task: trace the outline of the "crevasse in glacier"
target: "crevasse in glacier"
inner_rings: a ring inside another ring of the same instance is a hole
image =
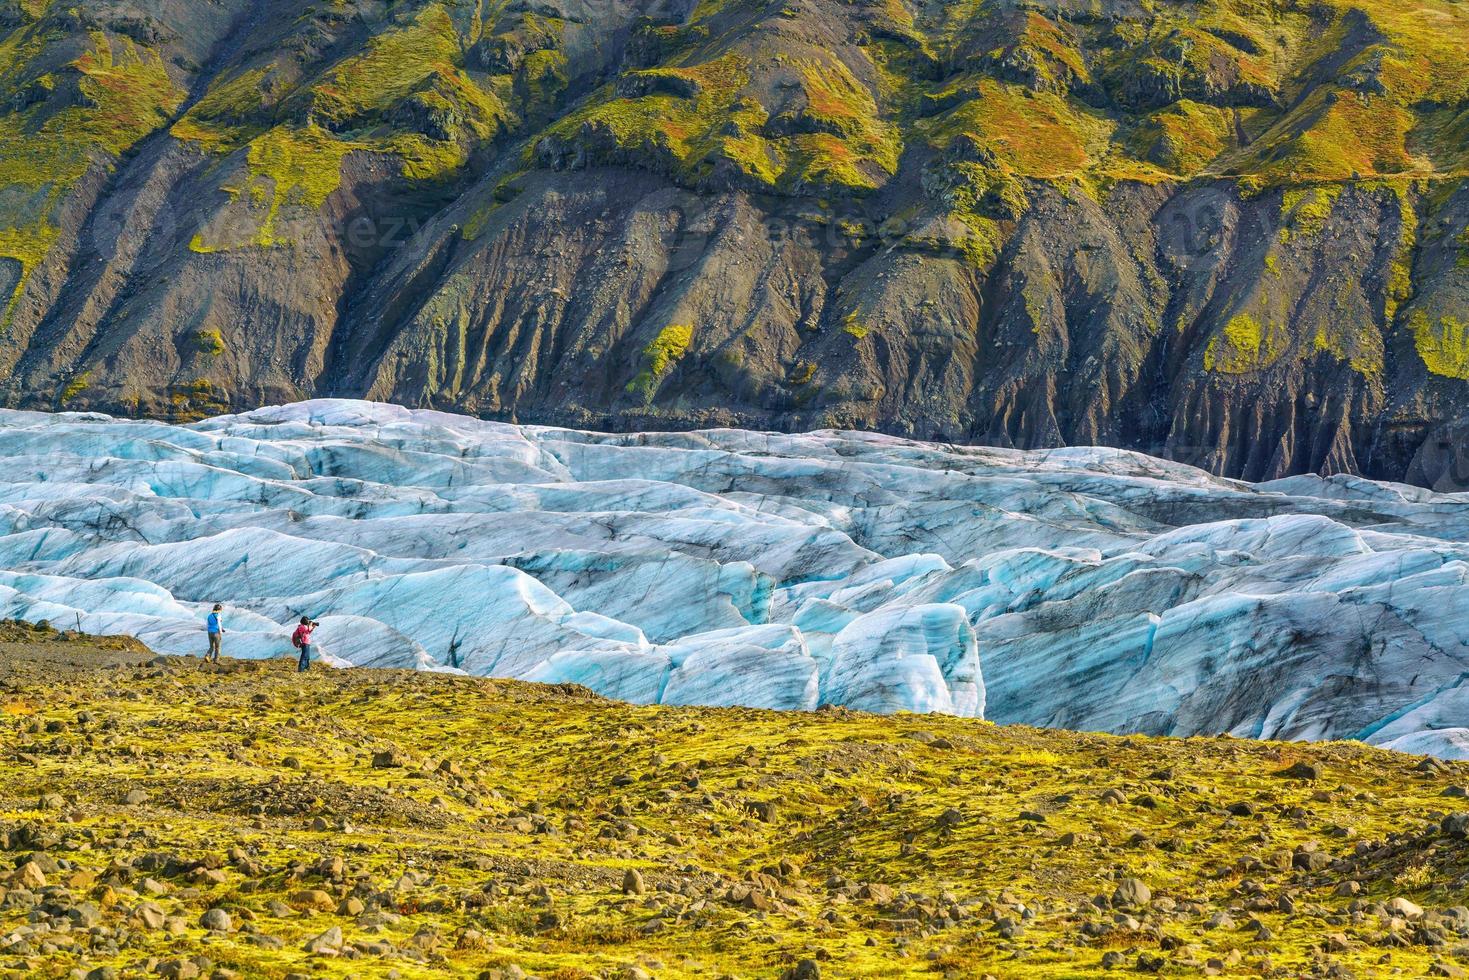
[[[573,682],[634,702],[810,709],[827,702],[873,711],[938,711],[1046,726],[1175,734],[1227,732],[1269,738],[1357,738],[1408,750],[1469,759],[1469,498],[1349,478],[1304,477],[1252,486],[1130,452],[1097,448],[1030,452],[932,445],[865,433],[772,434],[734,430],[614,435],[499,423],[355,401],[321,400],[177,426],[85,415],[0,412],[0,615],[138,636],[159,652],[200,654],[205,607],[224,601],[230,656],[291,655],[287,624],[305,613],[321,619],[320,644],[331,662]]]

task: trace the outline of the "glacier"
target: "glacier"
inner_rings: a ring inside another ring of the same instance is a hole
[[[102,634],[133,634],[159,653],[202,655],[207,607],[225,603],[225,654],[245,658],[292,656],[289,624],[303,614],[320,620],[319,647],[327,663],[452,672],[581,685],[630,702],[811,710],[827,703],[876,712],[942,712],[1038,726],[1169,735],[1225,734],[1269,739],[1356,739],[1407,751],[1469,760],[1469,497],[1346,477],[1301,476],[1253,486],[1133,452],[1092,447],[1033,452],[924,443],[863,432],[768,433],[739,430],[613,434],[497,422],[368,402],[323,399],[178,425],[85,414],[0,411],[0,615]]]

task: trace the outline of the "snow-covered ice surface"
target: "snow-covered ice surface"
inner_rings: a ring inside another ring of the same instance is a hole
[[[1355,738],[1412,751],[1469,759],[1469,498],[1355,479],[1303,477],[1251,486],[1119,449],[1071,449],[1032,453],[926,444],[852,431],[785,435],[738,431],[614,435],[505,424],[362,402],[320,400],[177,427],[91,415],[0,412],[0,616],[137,636],[159,652],[201,654],[207,605],[226,603],[226,653],[240,658],[291,655],[288,624],[304,613],[320,619],[319,643],[333,662],[575,682],[628,701],[811,709],[824,702],[877,711],[940,711],[1043,726],[1181,735],[1224,732],[1264,738]]]

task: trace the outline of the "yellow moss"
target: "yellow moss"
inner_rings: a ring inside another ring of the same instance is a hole
[[[842,62],[809,60],[796,63],[806,100],[805,116],[819,126],[830,130],[833,135],[796,139],[795,155],[801,157],[803,170],[793,177],[798,182],[814,180],[857,189],[872,189],[879,184],[870,171],[874,170],[890,175],[896,171],[902,148],[901,136],[896,126],[882,120],[875,99]]]
[[[869,328],[859,320],[857,312],[853,311],[846,316],[843,320],[842,328],[844,332],[859,340],[867,336],[869,332]]]
[[[521,76],[529,101],[534,105],[547,105],[555,101],[566,88],[569,82],[568,64],[566,56],[560,50],[544,49],[529,53],[521,64]]]
[[[339,140],[319,127],[312,126],[300,130],[272,129],[250,142],[247,159],[250,171],[250,192],[252,199],[269,202],[252,244],[268,246],[284,243],[276,235],[276,222],[283,208],[289,205],[312,211],[319,210],[329,196],[340,187],[342,162],[348,153],[363,148],[358,145]],[[194,250],[203,251],[209,247],[200,244]]]
[[[1454,0],[1416,0],[1410,5],[1389,0],[1327,0],[1340,11],[1359,10],[1365,13],[1376,28],[1386,35],[1390,43],[1384,46],[1383,75],[1391,100],[1403,105],[1425,102],[1456,104],[1469,97],[1469,48],[1464,39],[1469,27],[1469,11]]]
[[[816,374],[817,366],[813,361],[799,360],[793,365],[787,381],[792,385],[801,386],[809,384]]]
[[[0,334],[10,326],[20,299],[33,271],[49,253],[59,234],[59,230],[44,218],[36,223],[22,228],[0,228],[0,257],[14,260],[19,266],[16,284],[5,301],[3,319],[0,319]]]
[[[64,388],[61,393],[60,400],[63,405],[67,404],[78,396],[90,386],[91,374],[88,370],[72,379]]]
[[[441,180],[461,171],[474,144],[491,139],[510,124],[512,115],[497,95],[483,88],[459,66],[464,57],[453,22],[442,4],[425,5],[412,20],[371,37],[363,52],[345,59],[309,86],[309,110],[303,123],[287,122],[272,126],[260,107],[260,90],[271,70],[253,69],[216,83],[174,128],[172,134],[218,152],[228,152],[248,143],[252,202],[268,206],[258,235],[249,243],[210,243],[205,236],[197,237],[191,247],[206,252],[248,244],[279,244],[275,223],[283,206],[293,204],[316,209],[339,184],[341,158],[355,149],[397,157],[402,175],[409,180]],[[386,123],[393,112],[408,107],[407,117],[433,118],[451,130],[444,139]],[[536,53],[541,60],[560,56],[553,52]]]
[[[1280,233],[1281,242],[1288,242],[1293,235],[1309,238],[1317,235],[1325,228],[1342,189],[1340,184],[1314,187],[1293,189],[1284,192],[1282,200],[1282,218],[1286,223]]]
[[[62,70],[24,77],[32,64],[44,63],[55,35],[39,28],[18,28],[0,40],[0,86],[23,88],[30,84],[52,92],[63,75],[81,97],[54,112],[40,105],[0,115],[0,186],[12,192],[24,189],[34,191],[30,213],[8,214],[9,227],[0,227],[0,254],[21,263],[21,276],[11,295],[6,298],[2,331],[11,323],[24,286],[57,239],[53,211],[70,188],[98,161],[110,162],[168,119],[183,98],[183,91],[170,80],[160,55],[127,39],[114,40],[98,31],[85,36],[89,47]]]
[[[1279,357],[1284,348],[1283,331],[1271,324],[1262,324],[1252,314],[1242,313],[1234,316],[1227,322],[1222,332],[1211,339],[1204,353],[1204,366],[1206,370],[1230,374],[1241,374],[1267,367]]]
[[[1251,173],[1270,183],[1293,185],[1415,173],[1419,164],[1407,155],[1407,137],[1415,122],[1412,112],[1385,99],[1367,100],[1353,91],[1329,91],[1322,85],[1239,155],[1225,172],[1238,174]]]
[[[171,132],[176,138],[196,143],[213,152],[224,152],[234,149],[251,135],[238,129],[252,114],[259,111],[261,106],[260,86],[269,73],[264,69],[252,69],[215,83],[187,113],[172,126]]]
[[[939,118],[931,129],[940,145],[946,147],[962,134],[993,154],[1001,165],[1022,176],[1050,179],[1069,178],[1082,175],[1092,161],[1089,146],[1103,147],[1115,125],[1098,112],[1071,104],[1068,100],[1051,94],[1036,94],[1017,86],[986,78],[980,81],[969,98]]]
[[[1137,147],[1138,155],[1157,161],[1171,175],[1186,179],[1205,171],[1233,142],[1233,129],[1228,110],[1184,99],[1152,114],[1143,125]]]
[[[692,324],[670,324],[645,346],[642,352],[643,368],[627,386],[627,391],[641,395],[645,400],[650,400],[663,378],[686,353],[692,341],[693,329]]]
[[[1413,252],[1417,241],[1418,221],[1417,213],[1407,187],[1400,184],[1392,188],[1398,200],[1400,228],[1397,246],[1390,262],[1384,298],[1384,318],[1389,324],[1395,319],[1400,306],[1410,298],[1413,292],[1412,273]]]
[[[246,977],[375,975],[379,960],[313,956],[302,949],[311,938],[338,927],[346,944],[435,949],[431,958],[385,961],[407,980],[476,975],[509,965],[556,980],[619,975],[635,963],[655,968],[660,979],[782,976],[798,958],[821,956],[820,975],[850,980],[996,976],[1029,980],[1137,976],[1136,956],[1159,952],[1159,937],[1121,927],[1094,939],[1086,923],[1119,925],[1090,902],[1132,876],[1148,884],[1165,937],[1187,937],[1194,949],[1170,951],[1163,975],[1197,975],[1194,963],[1243,955],[1235,975],[1256,975],[1264,956],[1283,977],[1320,973],[1322,943],[1363,904],[1402,897],[1432,909],[1460,903],[1469,852],[1438,829],[1448,787],[1465,782],[1462,763],[1424,772],[1417,758],[1346,742],[1310,744],[1201,737],[1185,739],[1050,731],[943,716],[639,706],[604,700],[574,688],[405,671],[296,669],[285,659],[204,666],[185,657],[118,671],[116,663],[149,659],[139,645],[120,638],[65,645],[53,633],[0,625],[6,656],[20,661],[0,704],[0,780],[10,805],[5,821],[77,843],[47,885],[97,907],[103,927],[122,928],[138,905],[145,875],[162,911],[183,921],[179,932],[129,927],[124,949],[39,943],[25,958],[25,976],[64,977],[80,962],[126,973],[145,961],[205,956]],[[1351,941],[1330,954],[1340,972],[1382,973],[1380,945]],[[1413,942],[1391,949],[1401,977],[1428,977],[1443,951]],[[1271,934],[1204,927],[1213,915],[1240,907],[1245,891],[1266,896],[1249,911]],[[1351,870],[1298,871],[1289,857],[1308,842]],[[905,928],[913,906],[962,911],[942,929]],[[337,903],[350,893],[379,896],[388,914],[366,921]],[[138,860],[151,852],[210,867],[209,875],[146,867]],[[242,928],[211,935],[198,922],[207,908],[223,907]],[[32,908],[14,900],[0,905],[0,933],[21,928]],[[1000,941],[993,918],[1025,906],[1024,928]],[[1275,895],[1309,894],[1310,914],[1276,908]],[[1315,782],[1281,777],[1297,761],[1321,771]],[[640,872],[648,894],[622,894],[628,870]],[[1122,970],[1101,965],[1104,953],[1126,949]],[[1337,880],[1359,882],[1360,896],[1335,894]],[[373,756],[389,749],[401,767],[378,768]],[[48,793],[64,797],[64,810],[35,806]],[[1225,808],[1244,800],[1257,814],[1234,817]],[[1357,842],[1391,839],[1392,847],[1356,850]],[[850,895],[825,884],[834,875],[850,883]],[[279,939],[278,949],[256,944],[258,933]],[[1161,898],[1180,905],[1164,922]],[[1310,819],[1277,819],[1299,806]]]
[[[1321,324],[1312,338],[1313,349],[1320,353],[1327,353],[1339,360],[1347,362],[1350,368],[1369,380],[1378,380],[1382,375],[1384,352],[1381,332],[1374,330],[1348,332],[1342,329],[1342,323]]]
[[[1416,349],[1428,370],[1435,375],[1469,382],[1469,323],[1449,315],[1441,316],[1436,325],[1426,313],[1417,310],[1409,320]]]
[[[313,87],[313,106],[318,115],[348,123],[399,104],[438,75],[453,75],[460,50],[454,26],[445,8],[438,4],[429,4],[409,23],[399,28],[385,31],[372,38],[363,54],[347,59],[324,81]]]
[[[748,81],[748,59],[731,53],[703,63],[636,73],[654,79],[661,76],[679,79],[697,90],[693,98],[660,93],[636,98],[613,98],[611,86],[602,90],[584,107],[553,125],[542,138],[577,140],[585,130],[605,133],[621,152],[646,155],[683,176],[695,179],[707,171],[730,143],[729,158],[737,162],[752,162],[749,137],[740,124],[750,121],[748,106],[739,100],[739,91]]]
[[[903,143],[898,125],[884,119],[872,93],[839,60],[810,58],[792,62],[805,98],[794,134],[775,137],[767,136],[768,111],[750,90],[750,60],[731,51],[709,61],[631,72],[629,78],[650,86],[655,95],[616,99],[607,88],[548,130],[543,139],[589,143],[595,153],[610,155],[614,162],[645,157],[685,181],[699,182],[720,166],[732,168],[757,187],[799,190],[825,188],[861,193],[875,188],[896,170]],[[673,81],[693,94],[669,94],[658,83]]]
[[[219,330],[211,328],[199,330],[195,336],[196,344],[201,352],[209,356],[217,356],[223,353],[226,348],[223,338]]]

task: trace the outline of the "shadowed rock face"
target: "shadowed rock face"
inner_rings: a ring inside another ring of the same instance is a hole
[[[726,425],[781,429],[846,427],[1025,448],[1096,443],[1136,448],[1248,479],[1346,471],[1454,489],[1466,482],[1461,433],[1469,406],[1469,14],[1444,0],[1410,14],[1380,0],[1297,5],[1005,3],[703,4],[564,0],[492,11],[434,0],[328,4],[83,2],[66,8],[0,2],[5,64],[0,81],[0,404],[184,418],[319,395],[360,396],[510,419],[625,430]]]

